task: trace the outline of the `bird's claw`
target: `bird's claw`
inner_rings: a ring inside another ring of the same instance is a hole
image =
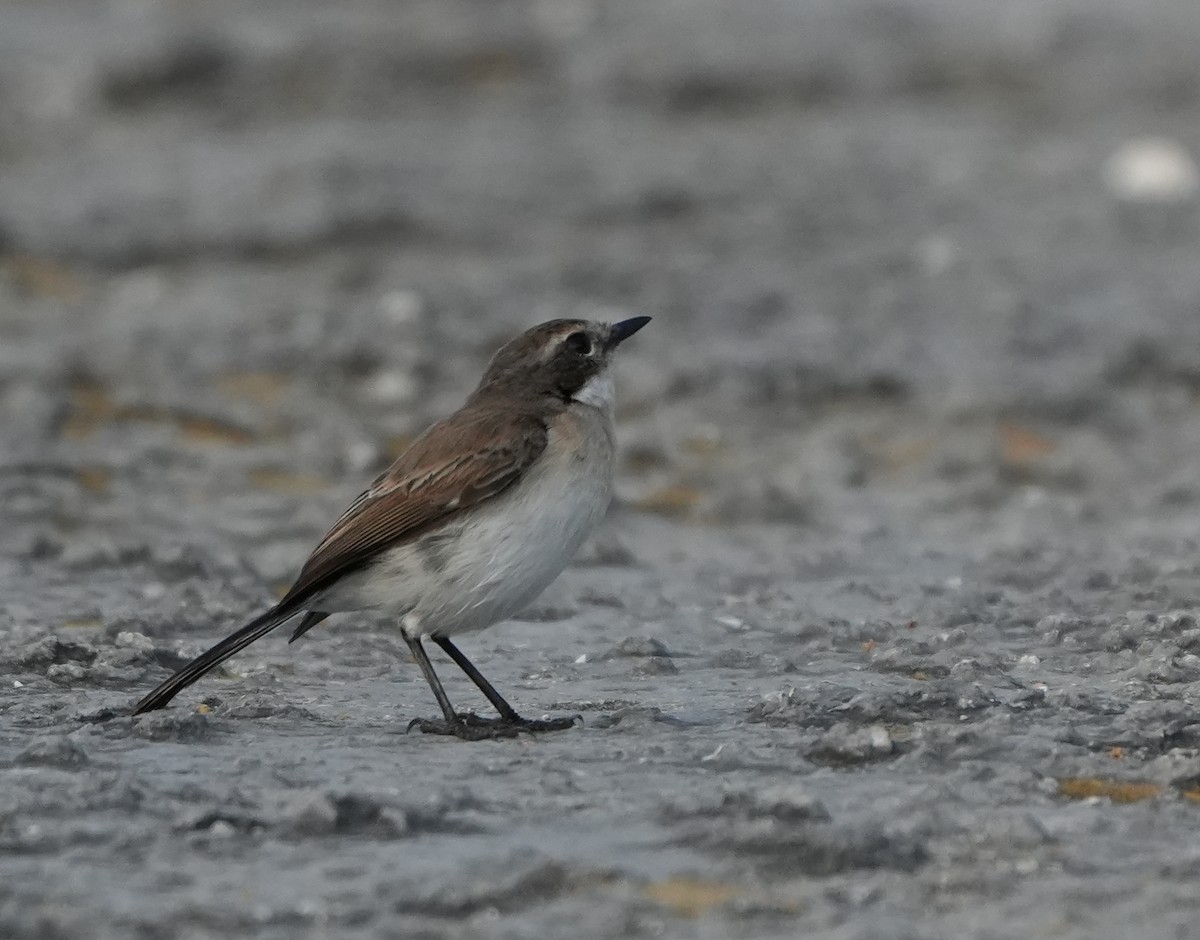
[[[574,727],[576,722],[583,723],[582,715],[548,719],[528,719],[517,716],[513,718],[486,718],[470,713],[458,713],[453,720],[416,718],[408,723],[406,734],[417,728],[421,733],[454,736],[464,740],[476,740],[512,738],[522,733],[535,733],[562,730]]]

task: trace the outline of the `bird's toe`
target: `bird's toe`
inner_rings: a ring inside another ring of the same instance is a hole
[[[471,741],[515,737],[521,729],[506,723],[483,719],[467,718],[461,715],[453,722],[442,719],[429,719],[417,718],[410,722],[407,728],[408,733],[415,729],[422,733],[449,736]]]

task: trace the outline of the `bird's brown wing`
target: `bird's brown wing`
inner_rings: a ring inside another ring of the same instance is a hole
[[[547,429],[540,417],[498,409],[476,407],[433,425],[358,497],[312,552],[295,583],[279,603],[281,609],[310,597],[341,575],[371,560],[384,548],[406,541],[498,494],[517,481],[547,447]]]

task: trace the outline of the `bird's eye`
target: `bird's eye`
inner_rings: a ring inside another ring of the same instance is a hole
[[[566,337],[563,342],[563,346],[567,351],[580,356],[589,356],[592,352],[592,342],[586,333],[581,331],[572,333]]]

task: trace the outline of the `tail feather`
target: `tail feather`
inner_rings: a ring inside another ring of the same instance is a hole
[[[194,659],[144,697],[133,709],[131,714],[135,715],[162,708],[168,704],[174,696],[233,655],[299,613],[297,609],[283,610],[272,608]]]
[[[293,643],[314,627],[327,618],[330,614],[320,611],[309,611],[305,615],[288,640],[289,644]]]

